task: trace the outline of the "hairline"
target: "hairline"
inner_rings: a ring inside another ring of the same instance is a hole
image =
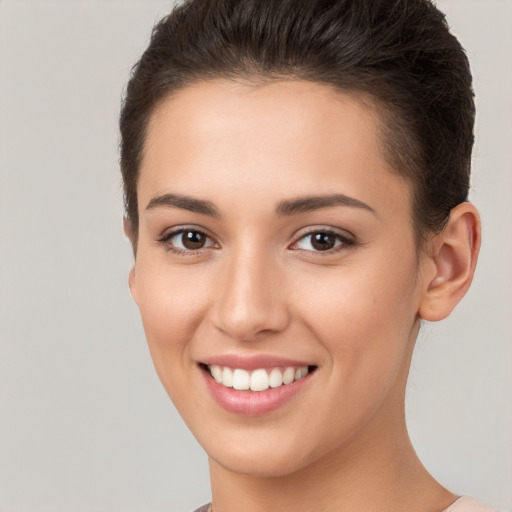
[[[401,117],[397,108],[393,109],[389,103],[363,87],[343,87],[333,82],[309,78],[299,71],[275,73],[262,71],[256,68],[246,72],[242,69],[238,69],[222,72],[195,73],[174,88],[162,92],[153,102],[151,108],[147,113],[142,128],[140,158],[135,183],[136,215],[136,219],[130,219],[128,210],[125,215],[130,225],[135,220],[137,225],[132,227],[131,231],[134,238],[132,242],[135,254],[138,240],[139,206],[137,189],[142,172],[143,164],[147,148],[150,141],[148,136],[153,125],[158,122],[159,114],[163,105],[184,90],[206,83],[221,81],[228,81],[249,87],[259,88],[269,84],[284,81],[299,81],[306,82],[329,89],[333,92],[335,97],[340,94],[357,102],[370,113],[375,120],[377,129],[377,138],[382,157],[388,164],[388,168],[391,173],[403,179],[411,191],[410,198],[410,212],[416,247],[418,254],[423,251],[429,238],[429,230],[423,229],[415,208],[415,202],[419,200],[417,183],[406,173],[405,164],[397,161],[396,152],[392,148],[394,141],[391,131],[393,119]]]

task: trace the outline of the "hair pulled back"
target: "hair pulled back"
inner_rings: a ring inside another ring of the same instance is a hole
[[[427,233],[440,231],[449,217],[451,209],[467,199],[469,184],[475,110],[470,69],[464,50],[449,30],[443,14],[428,0],[185,0],[154,27],[149,46],[134,67],[127,86],[120,117],[121,146],[120,161],[123,180],[126,213],[135,246],[138,232],[137,184],[149,119],[162,100],[177,91],[199,81],[217,78],[263,80],[286,77],[326,84],[348,93],[361,93],[372,100],[383,126],[382,140],[387,158],[394,170],[412,183],[414,224],[417,235],[424,238]]]

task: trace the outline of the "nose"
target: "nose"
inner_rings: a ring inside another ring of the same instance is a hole
[[[222,270],[218,273],[217,287],[217,293],[213,301],[213,320],[215,327],[232,338],[241,341],[248,342],[261,339],[264,334],[273,334],[283,331],[289,325],[289,312],[286,302],[283,273],[278,267],[277,263],[270,258],[253,253],[251,254],[239,254],[229,260],[225,261]]]

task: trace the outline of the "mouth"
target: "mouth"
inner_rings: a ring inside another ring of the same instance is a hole
[[[216,403],[229,412],[249,416],[263,415],[283,406],[307,387],[318,367],[303,363],[265,358],[259,360],[241,361],[236,358],[223,358],[223,361],[211,361],[198,363],[208,392]]]
[[[241,368],[234,368],[214,364],[210,365],[202,363],[199,366],[214,379],[216,383],[224,387],[240,391],[264,392],[270,388],[274,389],[289,385],[304,378],[315,370],[316,366],[309,366],[305,365],[267,368],[258,368],[251,371]]]

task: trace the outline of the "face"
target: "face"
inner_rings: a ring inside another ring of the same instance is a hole
[[[409,185],[391,171],[381,150],[376,113],[355,98],[321,85],[298,81],[277,81],[261,86],[218,80],[187,87],[164,102],[151,118],[138,187],[140,223],[136,262],[130,277],[131,292],[139,306],[151,354],[162,383],[187,424],[214,462],[234,472],[256,475],[286,475],[331,457],[348,457],[403,422],[403,396],[411,352],[418,329],[418,309],[424,285],[414,240]]]

